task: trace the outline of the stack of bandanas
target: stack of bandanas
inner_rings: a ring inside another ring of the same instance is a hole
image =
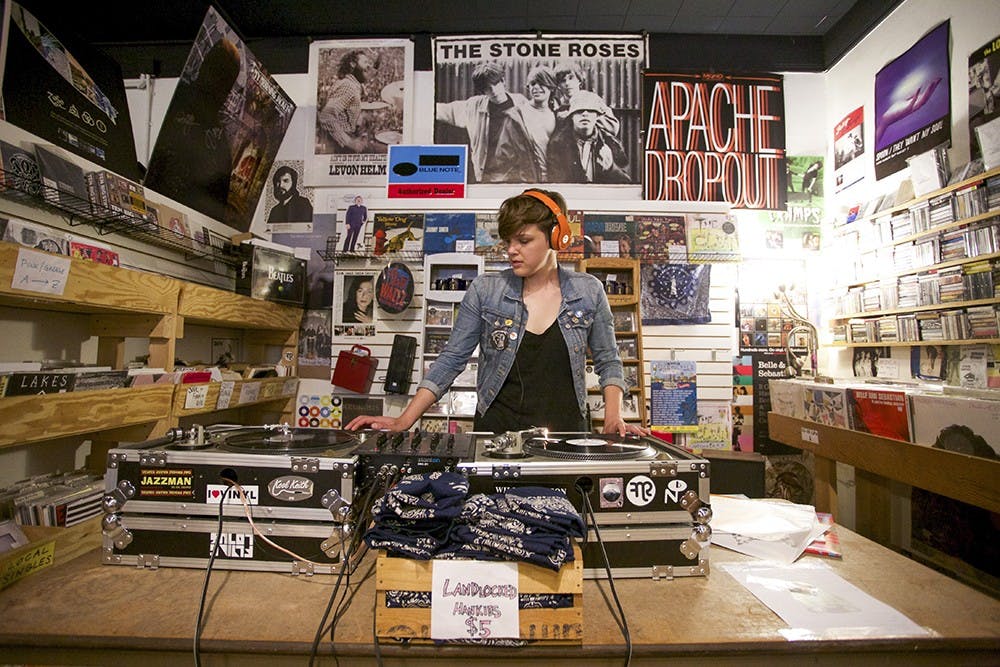
[[[484,560],[520,560],[556,570],[564,563],[574,560],[571,537],[584,537],[584,524],[579,514],[563,493],[544,487],[515,487],[504,493],[475,495],[467,500],[453,530],[448,545],[443,548],[438,557],[463,557]]]
[[[442,558],[460,558],[525,561],[558,571],[563,563],[574,560],[571,537],[584,537],[584,524],[579,514],[563,493],[544,487],[517,487],[498,494],[478,494],[466,499],[468,480],[458,473],[437,472],[405,477],[373,505],[373,525],[364,536],[370,547],[387,550],[391,554],[419,559]]]
[[[447,472],[435,472],[426,474],[405,476],[387,493],[375,501],[372,507],[373,526],[365,533],[365,540],[371,548],[384,549],[390,553],[417,559],[431,559],[447,544],[455,520],[461,513],[469,488],[468,480],[462,474]]]

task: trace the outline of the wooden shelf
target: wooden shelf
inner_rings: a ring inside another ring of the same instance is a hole
[[[894,315],[941,310],[1000,304],[1000,298],[993,298],[932,304],[901,309],[871,311],[838,316],[830,318],[831,322],[847,321],[853,319],[867,319]]]
[[[169,418],[175,385],[152,385],[143,387],[0,398],[0,422],[5,426],[0,433],[0,447],[24,444],[64,437],[89,434],[141,424],[155,424]]]
[[[954,184],[950,184],[926,194],[917,197],[904,203],[845,224],[837,227],[834,232],[848,231],[849,226],[854,224],[888,216],[911,208],[917,204],[960,189],[973,184],[981,182],[1000,174],[1000,168],[993,169],[976,175]],[[994,211],[993,215],[998,214]]]
[[[787,445],[812,452],[818,457],[847,464],[880,476],[950,497],[995,512],[1000,512],[1000,461],[987,459],[881,437],[861,432],[821,424],[769,412],[768,417],[769,437]],[[818,486],[829,486],[831,480],[818,480]],[[821,469],[828,466],[817,466],[817,473]]]
[[[195,415],[212,413],[219,410],[240,408],[280,401],[286,401],[295,397],[298,384],[298,378],[278,377],[235,381],[228,405],[219,408],[219,398],[223,383],[217,382],[176,385],[172,405],[173,416],[180,418]],[[203,407],[191,408],[185,407],[190,389],[207,391]],[[257,396],[252,400],[240,401],[243,395]]]
[[[211,287],[188,283],[184,283],[180,293],[178,314],[187,321],[204,325],[268,331],[298,332],[303,312],[302,308],[262,300]]]
[[[838,286],[841,290],[853,287],[857,287],[872,283],[879,283],[887,279],[891,280],[901,276],[914,275],[929,271],[935,271],[946,268],[968,264],[980,261],[987,261],[993,259],[1000,258],[1000,252],[996,252],[942,262],[935,264],[912,268],[899,271],[890,272],[880,276],[856,281]]]
[[[75,258],[47,253],[6,242],[0,242],[0,304],[16,307],[84,313],[114,313],[167,315],[176,312],[178,296],[182,282],[159,275],[115,267]],[[12,287],[16,267],[20,253],[42,254],[70,263],[68,279],[61,294],[49,294]]]
[[[971,338],[970,339],[948,340],[893,341],[881,342],[852,342],[848,343],[836,342],[826,344],[830,347],[841,348],[886,347],[942,346],[966,345],[989,344],[1000,344],[1000,338],[977,339]]]

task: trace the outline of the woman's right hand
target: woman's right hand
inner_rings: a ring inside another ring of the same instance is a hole
[[[362,415],[356,417],[347,424],[346,429],[353,431],[360,430],[364,428],[368,428],[376,430],[401,431],[406,431],[411,424],[406,424],[402,419],[385,416]]]

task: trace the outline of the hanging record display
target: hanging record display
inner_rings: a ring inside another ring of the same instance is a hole
[[[402,312],[410,305],[414,292],[414,279],[411,270],[404,264],[400,262],[392,262],[383,269],[376,280],[376,300],[380,308],[388,313],[395,314]]]

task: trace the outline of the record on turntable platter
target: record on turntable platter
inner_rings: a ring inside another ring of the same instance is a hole
[[[578,436],[563,439],[545,438],[532,438],[524,443],[524,451],[528,454],[538,456],[563,459],[596,460],[626,460],[655,458],[658,452],[643,440],[614,440],[592,434],[582,434]]]
[[[272,428],[259,428],[238,429],[213,435],[219,449],[232,452],[258,454],[277,453],[315,453],[333,449],[349,450],[358,444],[357,439],[354,435],[346,431],[330,429]]]

